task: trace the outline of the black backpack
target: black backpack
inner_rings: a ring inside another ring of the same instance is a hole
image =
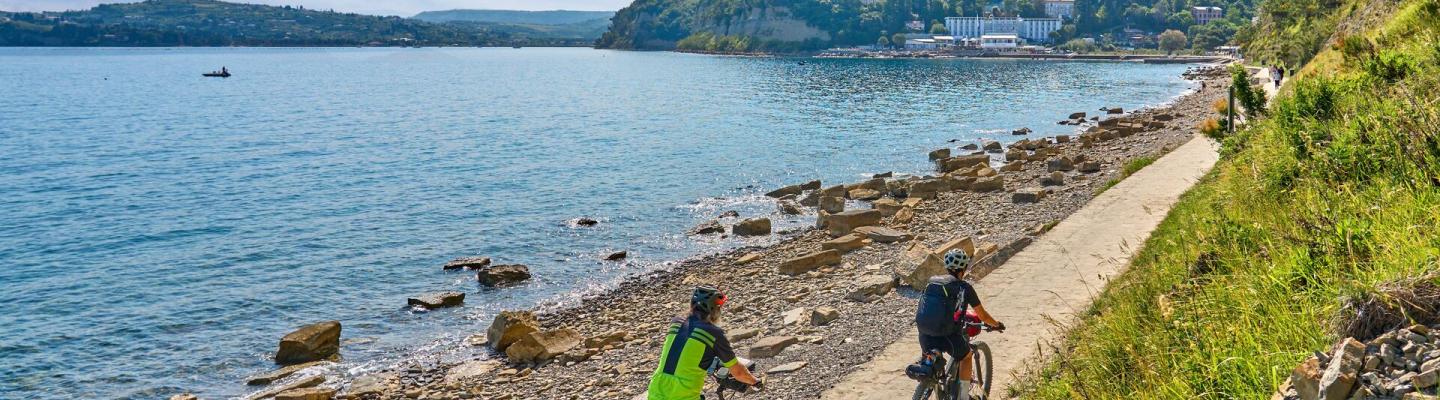
[[[961,327],[956,321],[955,316],[963,314],[964,300],[963,302],[964,291],[952,276],[938,276],[931,279],[920,299],[915,321],[920,333],[929,336],[950,336],[960,332]]]

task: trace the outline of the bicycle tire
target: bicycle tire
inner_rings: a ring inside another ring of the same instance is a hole
[[[993,366],[991,353],[990,349],[986,343],[980,341],[976,341],[971,344],[974,354],[973,359],[975,363],[974,373],[980,375],[982,385],[981,390],[982,399],[989,399],[993,381]]]
[[[917,385],[915,392],[912,397],[912,400],[925,400],[929,399],[932,393],[933,389],[930,385],[925,382],[922,382]]]

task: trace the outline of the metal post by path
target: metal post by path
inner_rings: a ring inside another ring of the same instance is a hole
[[[1233,134],[1235,130],[1235,88],[1232,83],[1228,93],[1228,97],[1227,118],[1228,119],[1227,126],[1228,133]]]

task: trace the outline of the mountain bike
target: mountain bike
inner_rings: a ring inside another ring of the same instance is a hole
[[[959,363],[955,360],[948,360],[946,353],[937,349],[929,349],[924,355],[920,364],[910,366],[906,371],[907,375],[920,381],[912,398],[914,400],[932,399],[937,400],[972,400],[970,399],[958,399],[958,381]],[[966,316],[963,326],[967,335],[973,363],[970,396],[982,400],[989,399],[993,378],[993,368],[991,351],[986,343],[974,339],[980,332],[1002,331],[984,324],[971,314]],[[918,366],[923,370],[928,361],[929,371],[911,371]]]

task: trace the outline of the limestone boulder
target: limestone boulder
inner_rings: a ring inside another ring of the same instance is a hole
[[[488,344],[497,352],[503,352],[510,346],[533,332],[539,331],[539,322],[531,312],[525,311],[501,311],[494,319],[487,331]]]
[[[1064,174],[1059,171],[1054,171],[1049,174],[1044,176],[1040,179],[1040,183],[1045,186],[1058,186],[1064,184]]]
[[[478,269],[486,267],[491,264],[491,259],[488,257],[467,257],[465,258],[459,258],[446,263],[442,268],[445,270],[466,269]]]
[[[1113,108],[1109,108],[1106,110],[1107,114],[1113,115],[1118,114],[1122,114],[1124,113],[1124,109],[1120,107],[1115,107]]]
[[[497,369],[501,365],[498,361],[492,360],[471,360],[451,368],[445,373],[444,382],[448,384],[460,384],[474,381]]]
[[[580,345],[583,337],[575,330],[568,328],[549,331],[535,331],[523,336],[505,350],[506,355],[514,363],[536,363],[547,360],[564,353]]]
[[[407,305],[421,307],[427,309],[433,309],[458,306],[464,303],[465,293],[448,291],[446,292],[431,293],[407,299]]]
[[[617,252],[613,252],[607,255],[604,259],[608,261],[618,261],[626,259],[628,256],[628,251],[619,251]]]
[[[1314,400],[1319,398],[1319,381],[1324,373],[1321,369],[1319,360],[1315,357],[1311,357],[1294,369],[1291,374],[1290,379],[1291,387],[1297,391],[1301,399],[1308,400]]]
[[[294,389],[278,393],[274,396],[274,400],[331,400],[337,393],[336,389],[330,388],[322,388],[313,387],[307,388]]]
[[[770,358],[780,354],[785,348],[798,343],[798,339],[793,336],[772,336],[759,339],[749,347],[748,352],[749,358],[756,359]]]
[[[858,233],[852,233],[827,241],[821,243],[821,248],[825,250],[835,250],[842,253],[847,253],[857,249],[862,248],[872,242],[866,235]]]
[[[1068,135],[1057,135],[1054,140],[1058,143],[1067,143],[1071,142],[1071,137]]]
[[[1329,400],[1335,400],[1348,399],[1355,386],[1365,353],[1365,345],[1352,338],[1347,338],[1336,348],[1319,382],[1320,399]]]
[[[928,157],[931,161],[943,159],[951,157],[951,150],[948,148],[943,148],[941,149],[937,149],[929,152]]]
[[[824,196],[819,198],[819,204],[818,208],[823,211],[832,214],[843,212],[845,209],[845,201],[844,197],[838,196]]]
[[[813,326],[824,326],[829,324],[839,318],[840,314],[838,310],[832,307],[822,306],[811,310],[810,317],[810,324]]]
[[[1043,199],[1046,195],[1046,191],[1038,188],[1026,188],[1024,189],[1019,189],[1012,193],[1012,202],[1017,204],[1030,203],[1037,203]]]
[[[912,240],[913,236],[909,233],[886,227],[880,226],[865,226],[854,229],[854,233],[862,234],[875,242],[882,243],[889,243]]]
[[[825,217],[824,225],[832,237],[838,237],[851,233],[856,228],[864,226],[871,226],[880,224],[883,216],[878,210],[852,210],[833,214]]]
[[[968,190],[976,192],[990,192],[1004,190],[1004,180],[1002,176],[998,175],[976,178],[973,182],[968,185]]]
[[[621,331],[613,331],[607,334],[600,335],[585,339],[584,345],[587,348],[599,349],[604,347],[617,345],[626,341],[630,336],[627,332]]]
[[[1017,160],[1009,162],[1000,168],[1000,171],[1007,172],[1015,172],[1023,170],[1024,162],[1023,160]]]
[[[787,196],[797,196],[803,193],[804,189],[802,186],[797,184],[783,187],[772,191],[765,194],[767,197],[780,198]]]
[[[840,264],[841,260],[841,253],[836,250],[824,250],[788,259],[782,262],[777,268],[779,273],[787,275],[799,275],[813,270],[823,266]]]
[[[890,198],[881,198],[883,199],[875,200],[872,204],[872,208],[878,211],[880,211],[883,216],[892,216],[902,208],[899,202]]]
[[[858,189],[852,190],[848,193],[848,197],[855,200],[863,200],[861,201],[875,200],[880,198],[884,195],[881,191],[865,188],[856,188]]]
[[[477,272],[477,280],[483,285],[489,287],[501,287],[515,284],[532,279],[528,266],[519,264],[509,264],[507,265],[495,265],[482,269]]]
[[[1047,160],[1046,164],[1047,168],[1047,172],[1062,171],[1069,171],[1074,170],[1074,161],[1068,157],[1055,157]]]
[[[835,185],[820,190],[820,195],[826,197],[845,197],[848,192],[848,189],[846,189],[845,185]]]
[[[890,277],[876,276],[871,275],[860,279],[857,283],[857,287],[849,292],[846,296],[847,299],[860,302],[871,302],[884,296],[894,289],[896,280]]]
[[[984,165],[988,164],[990,160],[990,156],[985,154],[975,154],[948,158],[936,161],[937,171],[942,174],[976,165]]]
[[[1091,161],[1087,161],[1080,164],[1079,171],[1083,173],[1095,173],[1101,171],[1101,166],[1099,162]]]
[[[983,148],[986,152],[993,153],[998,153],[1003,151],[1002,145],[997,141],[985,141]]]
[[[892,219],[893,222],[899,224],[907,224],[913,221],[915,216],[914,207],[904,207],[896,213]]]
[[[340,338],[342,329],[340,322],[336,321],[326,321],[304,326],[282,337],[275,356],[275,363],[282,365],[290,365],[330,359],[338,355]]]
[[[743,221],[730,228],[730,232],[740,236],[762,236],[770,234],[770,218],[759,217],[757,218],[750,218]]]
[[[960,149],[965,150],[969,150],[971,151],[980,149],[978,145],[974,143],[968,143],[966,144],[961,146]]]
[[[1023,161],[1027,160],[1028,154],[1024,149],[1013,148],[1005,152],[1005,161],[1009,162],[1018,161]]]
[[[779,201],[777,205],[779,210],[782,214],[789,215],[798,215],[802,213],[801,206],[798,202],[789,200],[783,200]]]
[[[801,190],[819,190],[822,186],[822,182],[819,180],[813,180],[800,185]]]
[[[1077,112],[1069,115],[1067,118],[1072,120],[1077,119],[1082,119],[1086,118],[1086,113],[1084,112]]]
[[[267,385],[288,377],[300,371],[313,367],[327,365],[329,362],[321,361],[314,361],[286,366],[273,371],[247,378],[246,385]]]
[[[690,233],[694,235],[700,235],[723,234],[726,230],[724,226],[720,224],[720,222],[716,220],[710,220],[699,225],[691,229]]]
[[[948,180],[940,179],[922,179],[911,182],[907,191],[910,198],[931,199],[938,197],[938,193],[949,191],[951,185]]]
[[[1034,131],[1027,127],[1022,127],[1022,128],[1011,131],[1013,135],[1027,135],[1033,132]]]

